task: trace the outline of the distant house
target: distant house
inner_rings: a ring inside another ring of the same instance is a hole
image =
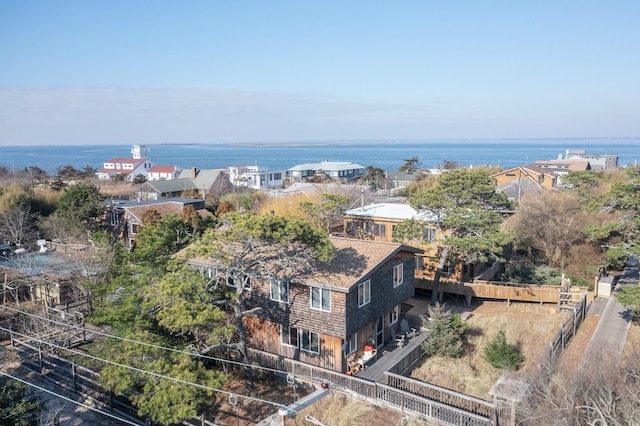
[[[143,225],[143,217],[147,212],[154,211],[158,213],[162,219],[169,215],[175,215],[180,218],[185,207],[191,205],[197,213],[204,217],[212,214],[205,209],[205,201],[200,199],[193,199],[171,198],[172,199],[140,202],[119,200],[108,203],[111,227],[115,230],[118,237],[124,243],[127,248],[132,248],[136,237]]]
[[[503,170],[491,176],[495,183],[497,192],[504,192],[513,201],[519,201],[523,195],[531,192],[540,193],[544,191],[552,191],[556,190],[562,186],[562,177],[570,171],[587,171],[591,170],[589,161],[559,160],[550,160],[548,161],[537,161],[532,165],[519,166],[511,169]]]
[[[572,150],[566,150],[564,159],[559,156],[559,160],[584,161],[589,161],[591,170],[600,171],[606,171],[618,169],[618,154],[587,154],[586,150],[580,150],[576,149]]]
[[[345,233],[348,237],[368,240],[392,242],[393,238],[394,227],[407,220],[414,220],[424,222],[425,226],[423,235],[413,241],[406,243],[420,248],[421,252],[417,257],[415,266],[418,278],[432,279],[439,261],[438,242],[442,240],[444,236],[435,224],[436,218],[420,213],[408,204],[398,203],[375,203],[346,211],[343,216]],[[446,279],[460,281],[470,281],[475,273],[482,269],[485,265],[464,263],[451,267],[447,267],[445,271]]]
[[[253,166],[237,166],[229,167],[229,177],[232,184],[237,187],[241,187],[258,190],[263,190],[282,187],[286,176],[286,170],[269,170],[255,165]]]
[[[388,188],[391,192],[396,191],[400,189],[408,187],[411,183],[415,181],[419,174],[414,173],[402,172],[388,172],[386,177],[389,186]]]
[[[153,181],[148,181],[141,185],[138,191],[138,201],[151,200],[159,200],[165,198],[191,196],[197,195],[200,199],[209,196],[219,197],[233,190],[233,186],[230,181],[228,175],[224,169],[199,170],[194,168],[182,171],[176,179]]]
[[[365,175],[365,167],[351,162],[338,162],[326,160],[318,163],[308,163],[300,164],[288,169],[287,176],[294,180],[309,180],[313,178],[317,175],[323,175],[342,182],[346,182],[358,179]]]
[[[182,171],[182,169],[176,166],[154,166],[148,171],[147,176],[147,180],[152,181],[169,180],[176,179]]]
[[[380,348],[391,338],[390,328],[398,329],[402,303],[414,295],[414,270],[415,256],[419,249],[399,244],[340,238],[331,238],[337,252],[331,262],[314,264],[314,272],[303,275],[270,279],[257,275],[257,271],[245,271],[251,278],[251,287],[245,295],[245,308],[253,313],[244,316],[249,347],[336,371],[347,372],[347,357],[368,345]],[[208,263],[206,259],[188,259],[189,263],[211,276],[215,274],[217,265]]]
[[[154,165],[151,161],[146,158],[148,151],[147,147],[143,145],[133,145],[131,152],[132,154],[132,158],[115,158],[103,163],[103,167],[95,175],[101,180],[106,180],[110,179],[116,175],[125,175],[125,181],[132,181],[136,176],[140,174],[147,177],[148,171],[152,169]]]

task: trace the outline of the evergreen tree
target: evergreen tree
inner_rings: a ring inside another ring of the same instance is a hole
[[[429,307],[429,320],[424,324],[429,331],[426,339],[421,345],[427,356],[438,355],[452,357],[458,357],[462,355],[464,349],[462,335],[467,328],[467,324],[463,322],[459,314],[452,314],[444,309],[444,306],[437,303],[433,306]]]
[[[517,369],[522,360],[520,353],[517,348],[511,345],[507,342],[506,335],[503,330],[499,330],[497,334],[491,342],[487,346],[484,351],[484,357],[487,362],[495,368],[513,370]]]

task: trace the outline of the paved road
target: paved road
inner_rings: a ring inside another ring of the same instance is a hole
[[[590,362],[595,358],[601,358],[605,357],[612,362],[619,363],[627,338],[632,318],[631,313],[619,303],[613,294],[606,303],[602,316],[582,359],[581,367],[588,365],[594,365]],[[632,256],[627,263],[613,291],[615,293],[620,291],[627,286],[639,285],[638,259]]]

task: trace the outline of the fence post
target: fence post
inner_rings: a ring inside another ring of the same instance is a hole
[[[73,384],[73,388],[75,394],[77,391],[77,383],[76,370],[76,366],[75,362],[72,362],[71,365],[71,369]]]

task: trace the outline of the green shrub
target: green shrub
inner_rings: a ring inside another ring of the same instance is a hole
[[[429,330],[428,335],[421,345],[427,356],[437,355],[453,357],[460,357],[463,353],[463,344],[462,335],[468,326],[462,319],[459,314],[453,315],[449,312],[444,310],[444,306],[437,304],[433,307],[429,307],[429,311],[430,321],[425,322]]]
[[[487,362],[495,368],[513,370],[517,369],[522,360],[521,354],[518,349],[507,342],[506,336],[504,330],[499,330],[495,337],[487,346],[484,351],[484,357]]]

